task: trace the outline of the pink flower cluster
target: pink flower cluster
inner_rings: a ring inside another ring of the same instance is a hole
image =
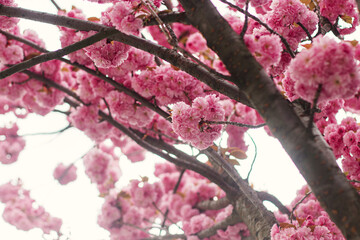
[[[81,31],[76,31],[75,29],[71,29],[63,27],[60,27],[61,37],[60,35],[61,47],[65,47],[72,44],[77,42],[87,37],[89,33]],[[69,58],[72,62],[77,62],[80,64],[84,65],[88,65],[92,63],[91,59],[85,54],[85,50],[83,49],[78,50],[78,51],[68,54]],[[79,19],[84,20],[86,20],[86,18],[82,11],[83,10],[78,9],[74,7],[71,11],[67,12],[61,10],[57,13],[60,15]]]
[[[17,18],[11,18],[4,16],[0,16],[0,29],[7,30],[11,29],[15,27],[19,21],[19,19]],[[15,1],[13,0],[0,0],[0,4],[7,6],[16,7],[17,7],[17,4],[13,2]]]
[[[64,93],[55,89],[51,88],[35,79],[31,79],[26,75],[22,73],[18,73],[1,80],[0,83],[0,92],[1,96],[14,104],[16,103],[17,108],[23,108],[28,112],[34,112],[38,114],[44,115],[48,113],[61,103],[65,95]],[[31,58],[40,54],[38,51],[22,43],[13,40],[7,39],[4,35],[0,35],[0,70],[6,69],[6,66],[1,64],[10,64],[17,63],[21,60]],[[72,77],[70,71],[65,71],[66,68],[64,64],[57,60],[53,60],[48,62],[42,63],[31,68],[30,70],[42,76],[60,84],[66,87],[71,87],[74,82]],[[44,43],[40,40],[34,31],[27,30],[21,35],[16,28],[12,34],[18,35],[43,47],[44,47]]]
[[[298,45],[303,38],[304,40],[307,36],[306,32],[298,25],[299,21],[307,30],[311,35],[317,28],[318,18],[315,12],[311,11],[299,0],[273,0],[270,6],[272,10],[267,12],[264,16],[264,18],[267,24],[281,35],[288,41],[290,45],[293,50],[297,49]]]
[[[272,1],[268,0],[250,0],[251,6],[256,7],[258,7],[269,3],[270,2]],[[246,0],[236,0],[235,2],[237,6],[241,7],[242,9],[245,6]]]
[[[173,145],[178,138],[178,135],[173,131],[172,124],[168,121],[162,117],[158,115],[155,115],[152,122],[147,126],[147,129],[146,134],[154,138],[159,139],[160,139],[165,142]]]
[[[84,48],[85,53],[94,63],[98,67],[105,68],[116,67],[122,64],[128,57],[128,53],[130,46],[120,42],[112,41],[109,42],[107,39],[102,39],[104,40],[99,41],[94,44]]]
[[[262,66],[265,70],[269,70],[270,67],[279,63],[283,49],[282,48],[282,44],[279,37],[273,34],[268,34],[266,30],[262,29],[254,29],[252,34],[246,34],[244,39],[247,47],[248,47],[249,51],[253,54],[256,59]]]
[[[30,197],[29,191],[23,189],[20,182],[15,185],[9,182],[0,186],[0,201],[6,205],[3,214],[3,219],[7,222],[15,226],[17,229],[27,231],[34,228],[39,228],[46,234],[50,234],[51,231],[55,231],[56,233],[60,234],[60,230],[62,223],[61,219],[52,216],[41,206],[36,206],[35,200]]]
[[[346,28],[340,28],[338,27],[340,34],[348,34],[352,33],[356,30],[355,27],[359,25],[359,20],[356,1],[352,0],[320,0],[319,3],[320,10],[320,14],[325,17],[333,24],[337,21],[338,17],[344,18],[345,19],[347,23],[351,24],[350,28],[344,27]]]
[[[96,105],[88,106],[81,106],[73,109],[67,120],[74,126],[85,133],[89,137],[97,142],[101,142],[105,140],[108,136],[112,127],[108,122],[105,121],[99,122],[98,109]]]
[[[206,40],[203,37],[200,32],[196,32],[196,33],[190,35],[186,42],[186,49],[191,53],[195,53],[204,51],[207,49],[208,49]]]
[[[100,193],[108,193],[109,190],[112,189],[117,181],[122,174],[119,166],[118,159],[115,155],[112,147],[108,147],[101,143],[100,146],[91,150],[87,153],[83,159],[84,164],[85,168],[85,172],[92,182],[97,184]]]
[[[121,123],[127,126],[130,126],[136,128],[140,128],[144,127],[150,123],[155,114],[155,112],[146,107],[141,106],[141,104],[137,103],[133,98],[126,94],[118,91],[113,91],[108,94],[109,95],[105,98],[109,106],[111,112],[114,118]]]
[[[343,157],[342,160],[342,167],[345,174],[349,180],[360,181],[360,161],[359,163],[360,155],[360,126],[356,122],[355,118],[348,117],[343,120],[340,125],[336,124],[330,124],[325,127],[324,134],[325,139],[333,150],[334,153],[337,158]],[[357,187],[360,187],[360,183],[353,182],[352,184]]]
[[[16,123],[9,128],[6,127],[0,128],[0,162],[4,164],[10,164],[16,161],[17,160],[20,153],[24,148],[25,146],[25,140],[17,134],[18,128]]]
[[[77,71],[76,74],[77,87],[76,91],[82,100],[88,103],[92,103],[94,104],[98,103],[100,99],[106,96],[113,88],[112,86],[101,79],[87,73],[83,71]]]
[[[327,240],[345,240],[341,232],[331,220],[326,212],[322,208],[313,194],[311,194],[298,205],[294,213],[296,220],[290,221],[287,215],[276,213],[275,215],[281,226],[275,225],[273,226],[271,232],[271,240],[297,239],[316,240],[320,239]],[[289,207],[290,210],[302,199],[309,190],[307,186],[305,186],[300,190],[299,190],[296,197]]]
[[[139,35],[140,29],[142,28],[143,22],[141,19],[136,17],[136,13],[133,9],[133,4],[129,1],[119,1],[102,13],[101,22],[103,24],[114,27],[120,31],[129,34]]]
[[[76,172],[77,169],[75,165],[73,164],[67,166],[62,163],[60,163],[55,169],[53,173],[53,177],[57,180],[58,180],[61,185],[65,185],[69,183],[70,182],[75,181],[77,177]]]
[[[164,221],[164,212],[168,212],[165,224],[170,225],[180,222],[188,239],[197,239],[195,234],[223,220],[232,213],[232,205],[220,210],[211,210],[201,211],[195,207],[199,202],[211,199],[215,197],[220,198],[224,197],[224,192],[213,183],[210,182],[200,175],[189,170],[185,171],[178,186],[176,193],[173,192],[175,186],[179,180],[180,173],[174,165],[169,163],[157,163],[155,167],[155,174],[160,180],[153,183],[148,182],[146,178],[131,181],[129,185],[119,192],[114,189],[106,196],[101,213],[98,217],[98,224],[110,232],[112,239],[140,239],[149,237],[149,234],[138,229],[150,229],[155,219]],[[241,239],[241,236],[250,236],[247,228],[243,223],[239,223],[224,230],[218,230],[216,234],[210,239],[225,240],[230,240]],[[129,227],[130,223],[136,227]]]
[[[179,23],[177,23],[176,22],[172,24],[172,28],[179,41],[179,45],[183,47],[185,47],[183,43],[187,41],[185,40],[192,34],[198,32],[193,26]],[[168,40],[164,33],[158,28],[160,27],[156,25],[154,26],[150,26],[146,28],[149,32],[153,38],[155,40],[161,45],[162,45],[168,48],[172,48],[170,44],[169,45]]]
[[[184,72],[179,70],[176,70],[171,67],[167,65],[162,65],[162,66],[144,71],[139,75],[132,78],[131,87],[137,92],[144,97],[148,98],[155,97],[157,104],[161,106],[181,101],[186,102],[192,101],[197,97],[204,95],[204,85],[195,78]]]
[[[348,98],[356,94],[360,84],[359,68],[354,58],[354,48],[348,43],[343,41],[338,43],[333,39],[319,36],[314,40],[310,49],[306,49],[299,53],[290,65],[288,71],[295,84],[294,89],[295,93],[302,98],[312,103],[320,83],[323,86],[320,94],[319,101],[326,101],[339,98]]]
[[[8,41],[6,37],[4,35],[0,34],[0,64],[14,64],[18,63],[22,61],[24,57],[24,53],[22,47],[18,45],[15,41]]]
[[[181,138],[190,143],[196,147],[200,149],[204,149],[212,145],[214,140],[221,136],[222,125],[214,124],[209,124],[205,121],[224,121],[225,113],[224,109],[220,103],[218,98],[214,95],[209,95],[204,97],[199,97],[194,100],[191,107],[183,102],[179,102],[174,105],[172,111],[173,128],[174,132],[178,134]]]
[[[116,67],[105,68],[101,68],[99,69],[103,74],[113,78],[114,79],[118,82],[122,83],[126,81],[127,80],[126,76],[131,74],[129,73],[134,72],[138,70],[145,70],[150,67],[154,65],[153,60],[153,56],[150,54],[141,50],[131,47],[128,52],[128,58],[120,65]]]

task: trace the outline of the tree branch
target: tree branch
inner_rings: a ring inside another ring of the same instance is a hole
[[[334,222],[341,230],[346,239],[360,239],[360,197],[356,191],[348,182],[335,161],[335,157],[319,132],[314,133],[317,137],[309,137],[305,125],[295,112],[292,105],[279,93],[273,82],[253,57],[239,37],[217,11],[209,0],[180,0],[188,15],[193,25],[198,28],[207,41],[209,47],[215,51],[226,66],[238,87],[244,91],[252,103],[265,120],[274,136],[278,138],[285,149],[310,186],[319,201]],[[252,234],[259,233],[258,237],[268,238],[269,228],[264,231],[257,231],[244,219]]]
[[[228,174],[233,180],[239,188],[240,192],[240,196],[236,199],[235,208],[236,212],[242,217],[244,222],[248,227],[252,235],[260,239],[270,239],[270,229],[276,222],[274,215],[267,210],[262,203],[258,197],[256,193],[240,176],[236,170],[232,165],[217,154],[211,147],[205,150],[210,153],[212,152],[212,156],[216,157],[215,160]],[[233,200],[232,196],[227,195],[229,199]]]
[[[207,178],[216,184],[226,192],[229,192],[236,195],[237,190],[232,187],[226,182],[211,168],[209,166],[198,161],[194,157],[190,156],[185,153],[166,143],[156,139],[144,135],[134,130],[127,128],[112,118],[107,114],[99,110],[99,116],[121,131],[133,140],[142,147],[147,150],[182,168],[189,169],[198,173]],[[169,154],[172,154],[176,156],[176,158],[173,157]],[[141,138],[139,135],[141,134]]]
[[[190,25],[190,23],[187,18],[185,12],[172,12],[170,13],[159,13],[158,15],[161,20],[165,23],[175,23],[175,22],[184,24],[189,25]],[[158,25],[158,23],[154,17],[149,17],[149,18],[144,20],[144,26],[147,26]]]
[[[288,208],[287,208],[273,195],[269,193],[265,192],[261,191],[263,192],[257,192],[258,197],[263,201],[268,201],[274,204],[278,209],[278,210],[284,214],[287,214],[290,218],[291,213]]]
[[[255,16],[246,11],[239,7],[231,3],[226,0],[219,0],[222,2],[242,13],[247,16],[251,18],[257,22],[261,25],[267,30],[271,33],[278,36],[282,42],[284,44],[287,51],[293,59],[295,56],[295,55],[286,39],[281,35],[271,28],[265,23]]]
[[[124,43],[155,55],[161,58],[184,71],[206,84],[213,89],[231,98],[248,106],[252,107],[251,103],[249,102],[247,98],[239,88],[216,76],[197,64],[180,55],[174,50],[163,47],[141,38],[135,36],[127,35],[118,31],[111,39]],[[107,29],[113,29],[106,26],[92,22],[68,17],[55,15],[46,13],[19,8],[0,5],[0,15],[11,17],[18,17],[65,27],[83,31],[101,31]]]
[[[30,77],[44,83],[50,87],[52,87],[61,91],[72,97],[78,101],[85,105],[87,105],[86,103],[82,101],[80,97],[75,93],[59,84],[49,79],[45,78],[45,77],[35,73],[28,70],[23,70],[25,71],[21,71]]]
[[[227,197],[223,197],[225,198],[221,198],[215,201],[216,200],[207,200],[200,202],[196,205],[196,208],[198,208],[202,210],[219,210],[223,208],[224,208],[230,204],[230,202]]]
[[[245,124],[237,122],[223,121],[204,121],[205,123],[212,124],[221,124],[232,125],[240,127],[252,128],[253,129],[260,128],[267,125],[266,124],[266,123],[261,124],[257,125],[253,125]]]
[[[234,225],[242,221],[239,215],[233,212],[232,214],[223,220],[213,225],[213,226],[198,233],[195,235],[197,236],[201,239],[210,237],[216,234],[217,232],[217,230],[224,230],[229,226]]]
[[[144,238],[140,240],[166,240],[181,239],[186,239],[186,235],[184,234],[170,234],[168,235],[160,236],[152,238]]]
[[[119,83],[99,72],[77,63],[64,58],[57,58],[61,61],[68,64],[80,69],[90,74],[99,78],[113,86],[117,90],[124,93],[133,98],[139,102],[144,106],[152,110],[157,113],[164,118],[169,121],[171,121],[170,115],[159,107],[157,105],[153,104],[139,94],[132,90],[124,86],[123,84]],[[41,52],[45,52],[46,53],[50,51],[40,47],[32,42],[25,39],[4,31],[0,29],[0,33],[6,36],[7,38],[16,40],[25,44]]]
[[[21,71],[32,67],[40,63],[59,58],[72,52],[79,50],[95,43],[116,33],[116,29],[103,29],[105,30],[100,32],[87,38],[63,48],[56,51],[46,53],[32,58],[14,65],[0,72],[0,79],[2,79]]]

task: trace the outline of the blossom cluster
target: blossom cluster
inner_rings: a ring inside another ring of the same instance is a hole
[[[349,180],[360,181],[360,164],[358,160],[360,157],[360,126],[357,124],[355,119],[351,117],[343,119],[340,125],[335,123],[327,125],[324,130],[324,137],[332,149],[336,157],[338,158],[342,157],[342,167],[345,174]],[[360,187],[360,184],[356,182],[352,182],[353,186]]]
[[[17,135],[18,127],[16,123],[9,128],[5,127],[0,128],[0,162],[3,164],[10,164],[16,161],[17,161],[19,155],[22,150],[24,149],[25,145],[25,141],[22,137]]]
[[[121,191],[113,189],[106,197],[100,214],[98,218],[99,225],[108,230],[113,239],[139,239],[149,237],[149,234],[139,229],[146,229],[152,226],[151,222],[155,219],[160,219],[165,222],[165,226],[175,224],[173,223],[182,222],[184,232],[188,239],[198,239],[195,234],[212,226],[217,222],[222,221],[232,213],[232,205],[220,210],[210,210],[202,211],[195,206],[200,202],[215,197],[222,198],[224,194],[215,184],[210,182],[200,175],[188,170],[185,171],[180,180],[180,172],[173,164],[167,163],[157,163],[155,169],[155,175],[160,179],[151,184],[146,177],[141,180],[133,180]],[[214,236],[209,239],[241,239],[241,236],[250,236],[247,228],[244,223],[239,223],[224,230],[218,230]],[[166,219],[162,213],[167,212]],[[173,189],[177,186],[176,193]]]
[[[52,216],[41,206],[36,206],[35,200],[30,197],[30,192],[22,188],[20,181],[16,184],[9,182],[0,186],[0,201],[5,204],[5,208],[2,216],[5,221],[15,226],[17,229],[27,231],[34,228],[39,228],[46,234],[50,234],[51,231],[55,231],[56,233],[60,234],[60,230],[62,223],[61,219]]]
[[[17,24],[19,21],[19,19],[17,18],[12,18],[4,16],[0,16],[0,29],[4,30],[8,30],[14,28]],[[6,6],[17,7],[17,5],[14,0],[0,0],[0,4],[2,4]]]
[[[291,210],[295,208],[293,213],[296,220],[290,220],[287,215],[276,212],[275,216],[280,224],[272,226],[271,235],[271,240],[294,239],[304,239],[315,240],[319,239],[330,240],[345,240],[345,239],[341,232],[331,220],[329,216],[326,212],[320,205],[319,201],[315,197],[313,193],[310,193],[310,188],[306,185],[297,192],[296,197],[288,207]]]
[[[133,89],[144,97],[149,98],[154,97],[156,101],[160,106],[175,103],[181,101],[186,102],[193,101],[197,97],[205,95],[204,90],[205,86],[195,78],[188,74],[182,71],[178,70],[166,65],[162,65],[162,66],[144,71],[142,71],[140,75],[132,78],[131,85]]]
[[[288,70],[289,75],[294,83],[294,92],[299,96],[307,101],[312,102],[320,85],[322,86],[319,98],[319,102],[328,100],[353,97],[359,88],[360,84],[359,68],[354,58],[354,49],[351,44],[343,41],[338,43],[332,38],[318,36],[320,37],[315,38],[311,47],[300,52],[291,63]]]
[[[77,169],[75,165],[73,164],[67,166],[62,163],[60,163],[55,169],[53,173],[53,176],[60,184],[65,185],[69,183],[70,182],[75,181],[77,177],[76,172]]]
[[[267,12],[264,16],[266,23],[274,30],[285,38],[288,42],[293,50],[295,50],[300,42],[307,37],[307,33],[303,30],[299,23],[303,25],[311,35],[315,31],[317,27],[318,19],[316,13],[307,8],[300,0],[273,0],[270,7],[272,10]]]
[[[114,147],[109,147],[101,143],[100,146],[91,150],[84,156],[83,161],[85,168],[85,172],[92,182],[97,184],[99,190],[101,194],[107,193],[110,189],[114,188],[114,185],[118,180],[122,174],[121,170],[119,166],[118,159],[114,153]]]
[[[174,132],[178,134],[184,140],[189,142],[196,147],[200,149],[204,149],[212,145],[214,140],[215,140],[221,135],[222,125],[214,124],[210,124],[206,121],[223,121],[225,116],[225,112],[222,106],[218,101],[219,99],[214,95],[208,95],[204,97],[199,97],[194,100],[191,106],[183,102],[179,102],[174,105],[172,111],[173,128]]]
[[[41,82],[31,78],[23,73],[17,73],[1,80],[0,83],[0,92],[5,101],[8,106],[14,105],[15,102],[18,107],[24,108],[27,112],[33,112],[41,115],[45,115],[51,111],[62,102],[65,96],[65,93],[49,87]],[[8,39],[3,35],[0,34],[0,70],[6,70],[6,64],[12,64],[17,63],[25,59],[31,58],[40,54],[39,51],[20,42]],[[72,87],[74,83],[75,83],[67,66],[63,63],[57,60],[52,60],[35,66],[30,69],[33,72],[43,77],[66,87]],[[45,47],[43,41],[39,39],[36,33],[31,30],[27,30],[22,34],[19,33],[19,28],[13,29],[13,33],[25,39],[35,43],[42,47]],[[14,107],[9,108],[13,112]]]
[[[351,28],[345,27],[338,27],[339,33],[342,34],[349,34],[354,32],[355,31],[355,27],[359,25],[359,19],[357,9],[357,5],[355,1],[353,0],[321,0],[319,2],[320,14],[325,17],[333,24],[335,24],[339,17],[343,19],[346,23],[351,24]]]

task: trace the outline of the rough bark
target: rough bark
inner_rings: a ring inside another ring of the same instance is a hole
[[[252,56],[240,38],[218,12],[209,0],[180,0],[187,13],[188,17],[192,23],[203,35],[207,40],[208,46],[216,52],[224,63],[231,74],[234,82],[248,97],[253,106],[257,109],[267,123],[274,136],[278,138],[282,145],[302,174],[318,199],[336,225],[340,228],[346,239],[360,239],[360,198],[356,191],[348,182],[336,163],[335,158],[329,147],[320,135],[308,134],[306,127],[294,110],[293,105],[283,98],[270,78]]]

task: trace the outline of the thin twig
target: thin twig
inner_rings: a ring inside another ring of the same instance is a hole
[[[243,39],[248,27],[248,14],[245,14],[245,20],[242,31],[241,30],[240,37]],[[247,0],[246,3],[245,12],[248,13],[249,1],[251,0]]]
[[[55,0],[50,0],[57,9],[58,11],[61,10],[61,9],[57,3],[56,4]]]
[[[168,212],[168,208],[167,211],[167,212],[163,213],[159,207],[157,207],[157,206],[153,201],[153,206],[154,206],[156,210],[160,212],[160,214],[164,216],[164,218],[167,217]],[[182,231],[184,230],[175,222],[169,218],[168,219],[169,221],[176,226]],[[161,229],[164,229],[165,227],[165,223],[161,224]],[[161,235],[161,230],[160,233]]]
[[[23,38],[10,33],[2,30],[3,29],[0,29],[0,33],[4,35],[9,39],[13,39],[15,40],[23,43],[41,52],[49,52],[49,51],[39,46],[33,42]]]
[[[184,172],[185,174],[186,169],[182,169],[180,172],[180,174],[177,182],[173,190],[173,194],[177,194],[176,193],[180,185],[180,183],[182,179]],[[164,218],[162,223],[161,226],[164,227],[169,213],[169,209],[167,208],[164,214]]]
[[[308,191],[310,192],[307,192],[301,200],[296,203],[292,209],[290,216],[290,219],[291,223],[292,223],[294,212],[299,205],[312,193],[312,191]]]
[[[85,105],[89,105],[87,104],[81,100],[81,99],[76,93],[65,87],[49,79],[48,79],[41,75],[35,73],[28,70],[21,71],[30,77],[35,79],[46,84],[47,85],[63,92],[72,97],[78,101]]]
[[[308,37],[311,42],[313,41],[313,39],[310,33],[306,27],[300,22],[297,22],[298,25],[304,30]]]
[[[235,5],[231,3],[226,0],[219,0],[222,2],[244,14],[256,21],[261,25],[265,27],[269,32],[276,35],[280,37],[281,40],[285,46],[287,51],[293,59],[295,56],[295,55],[286,39],[281,35],[271,28],[265,23],[255,16]]]
[[[261,124],[257,125],[252,125],[235,122],[221,121],[204,121],[204,123],[213,124],[225,124],[232,125],[240,127],[253,128],[251,129],[260,128],[267,125],[266,124],[266,123]]]
[[[310,112],[309,122],[308,123],[307,130],[309,134],[312,134],[312,127],[315,113],[317,108],[317,104],[322,88],[322,84],[319,84],[319,85],[315,94],[314,100],[313,101],[313,105]]]
[[[223,79],[230,80],[232,76],[227,76],[217,72],[215,69],[213,69],[205,64],[195,57],[193,55],[183,48],[179,46],[177,37],[174,32],[170,25],[166,23],[165,24],[156,12],[155,13],[156,8],[151,1],[146,0],[142,0],[143,4],[150,10],[152,15],[155,19],[159,25],[160,30],[166,35],[169,44],[175,48],[173,49],[180,51],[184,56],[188,57],[212,73]]]
[[[61,129],[56,131],[50,132],[33,133],[29,133],[17,136],[20,137],[36,136],[41,135],[51,135],[61,133],[71,128],[72,128],[71,124],[70,124],[64,128]]]
[[[249,183],[249,178],[253,168],[257,155],[257,146],[255,142],[251,136],[251,135],[246,132],[248,136],[249,136],[251,140],[254,145],[254,157],[250,167],[250,169],[245,180],[245,181]]]

